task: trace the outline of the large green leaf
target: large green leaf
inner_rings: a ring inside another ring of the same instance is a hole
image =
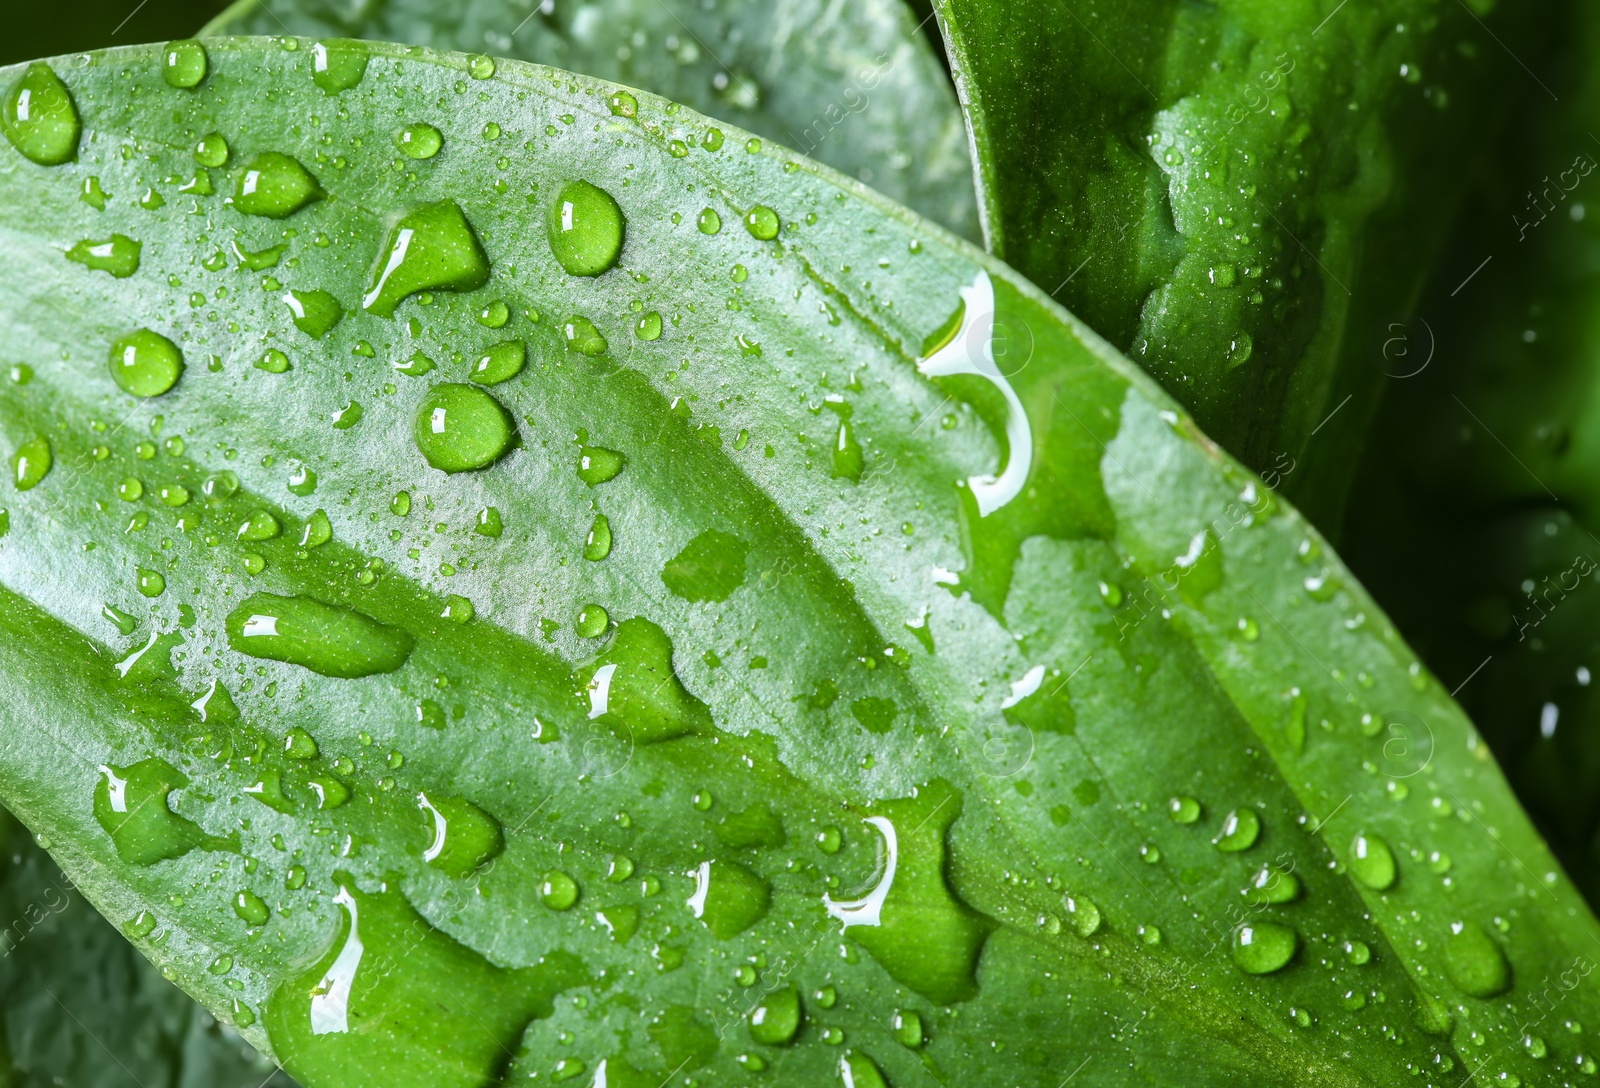
[[[221,1026],[161,975],[85,902],[67,878],[9,814],[0,812],[0,844],[7,854],[0,883],[0,917],[6,921],[0,936],[0,999],[5,1009],[3,1036],[7,1085],[17,1088],[55,1088],[64,1084],[97,1088],[258,1088],[274,1069],[229,1027]],[[280,1072],[272,1081],[281,1088],[292,1083]]]
[[[343,91],[318,86],[310,42],[210,41],[209,76],[192,90],[169,87],[148,47],[57,63],[83,121],[81,143],[44,68],[21,71],[35,123],[10,133],[47,167],[0,147],[0,326],[32,374],[0,397],[0,434],[16,479],[0,562],[0,791],[88,896],[169,974],[310,1085],[470,1085],[582,1075],[606,1083],[795,1083],[1004,1085],[1457,1083],[1470,1072],[1531,1080],[1593,1064],[1595,921],[1532,830],[1470,725],[1306,523],[1209,442],[1142,373],[1008,268],[832,171],[729,130],[720,151],[672,152],[714,123],[659,99],[550,69],[384,45],[325,56]],[[89,246],[120,235],[140,245],[138,270],[116,279]],[[411,161],[391,141],[422,124],[438,126],[443,150]],[[526,368],[482,393],[466,379],[510,369],[525,344]],[[91,177],[111,196],[102,211],[79,198]]]
[[[972,137],[980,198],[989,245],[1157,377],[1225,447],[1262,472],[1287,473],[1286,489],[1320,525],[1336,526],[1351,468],[1379,399],[1391,322],[1410,313],[1485,135],[1518,91],[1545,94],[1512,55],[1528,55],[1536,4],[1422,0],[1185,3],[1159,0],[1096,7],[1062,1],[1044,18],[1030,6],[983,0],[941,0],[938,9]]]
[[[787,0],[782,4],[747,0],[467,0],[239,0],[202,33],[342,35],[505,56],[558,67],[652,91],[818,159],[965,236],[978,237],[978,222],[963,124],[947,72],[901,0]]]
[[[1600,900],[1600,808],[1600,711],[1588,681],[1600,665],[1595,638],[1600,602],[1592,574],[1600,565],[1600,412],[1597,231],[1593,208],[1600,148],[1600,22],[1592,8],[1577,4],[1560,12],[1563,47],[1548,64],[1560,103],[1529,102],[1494,152],[1495,170],[1471,204],[1465,230],[1442,265],[1435,296],[1411,331],[1424,344],[1437,333],[1438,351],[1431,365],[1400,386],[1377,431],[1385,439],[1364,468],[1350,533],[1361,570],[1440,675],[1467,682],[1460,694],[1532,811],[1592,902]]]

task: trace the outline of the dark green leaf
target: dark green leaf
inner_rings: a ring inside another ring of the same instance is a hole
[[[1594,190],[1600,189],[1600,147],[1590,133],[1600,131],[1600,18],[1584,6],[1563,9],[1558,31],[1565,46],[1547,62],[1559,106],[1542,97],[1528,101],[1494,151],[1495,170],[1469,206],[1465,229],[1442,263],[1433,298],[1418,318],[1397,328],[1396,348],[1416,347],[1407,368],[1418,372],[1399,385],[1379,424],[1382,440],[1367,459],[1349,534],[1361,569],[1439,674],[1464,684],[1460,697],[1490,741],[1529,808],[1592,902],[1600,901],[1600,866],[1595,849],[1600,823],[1600,750],[1590,673],[1600,670],[1594,641],[1600,601],[1594,575],[1600,567],[1600,493],[1596,441],[1597,352]]]
[[[307,43],[211,40],[210,75],[195,91],[167,87],[148,47],[60,64],[87,133],[71,164],[39,167],[1,148],[0,225],[14,285],[0,292],[0,323],[33,371],[0,397],[0,443],[51,451],[51,468],[11,497],[0,550],[0,794],[43,836],[89,897],[175,979],[309,1084],[474,1085],[580,1076],[609,1084],[736,1083],[764,1068],[772,1083],[1023,1085],[1158,1083],[1456,1084],[1471,1071],[1529,1082],[1593,1060],[1595,922],[1528,824],[1471,726],[1305,522],[1211,444],[1149,379],[1011,270],[829,170],[775,148],[674,157],[671,145],[708,122],[644,94],[632,119],[610,113],[614,86],[538,67],[372,44],[363,79],[329,108]],[[325,196],[280,221],[228,205],[244,164],[210,195],[177,196],[190,148],[207,132],[223,133],[241,165],[268,151],[302,162]],[[615,268],[571,276],[551,246],[551,203],[578,178],[612,194],[627,223]],[[134,327],[179,344],[186,365],[171,391],[135,401],[112,379],[108,345]],[[446,291],[472,249],[399,239],[398,222],[451,200],[489,261],[483,286]],[[117,280],[64,258],[86,231],[141,240],[141,270]],[[511,335],[527,342],[529,365],[488,392],[464,380],[481,348]],[[331,292],[348,316],[314,341],[280,300],[287,289]],[[441,153],[420,163],[391,148],[391,134],[424,121],[442,131]],[[266,271],[212,260],[234,243],[288,248]],[[458,421],[448,386],[489,396],[506,414]],[[379,317],[376,287],[403,269],[422,290]],[[506,163],[470,137],[492,121],[526,154]],[[621,472],[585,478],[585,447],[623,454]],[[428,466],[434,435],[479,468]],[[102,212],[78,199],[89,175],[113,195]],[[840,475],[834,453],[853,442],[861,472]],[[713,236],[696,227],[707,207],[728,225]]]
[[[0,863],[0,1000],[4,1005],[4,1083],[15,1088],[59,1088],[62,1084],[96,1088],[259,1088],[275,1070],[231,1028],[219,1025],[157,971],[79,895],[74,886],[8,813],[0,813],[5,858]],[[288,1076],[278,1071],[271,1084],[293,1088]]]
[[[1286,487],[1318,522],[1336,526],[1352,466],[1378,402],[1387,322],[1409,313],[1477,154],[1513,87],[1544,94],[1505,49],[1526,53],[1534,5],[1458,0],[1387,0],[1374,4],[1194,4],[1155,0],[1095,8],[1069,0],[1050,0],[1047,17],[1030,5],[978,0],[943,0],[937,5],[973,138],[981,203],[990,246],[1155,375],[1225,447],[1264,474],[1285,474]]]
[[[776,4],[736,0],[468,0],[449,4],[429,0],[239,0],[201,33],[346,36],[484,53],[547,64],[657,93],[822,161],[962,234],[976,239],[978,223],[962,121],[946,71],[901,0],[788,0]],[[724,136],[686,131],[683,150]]]

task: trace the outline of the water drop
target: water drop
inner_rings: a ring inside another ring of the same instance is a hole
[[[581,354],[592,357],[604,354],[608,346],[604,337],[591,320],[580,315],[574,315],[565,322],[562,330],[568,352]]]
[[[759,240],[771,240],[777,236],[780,226],[779,217],[773,209],[762,205],[758,205],[749,210],[744,217],[744,222],[749,233]]]
[[[246,599],[227,616],[226,627],[230,648],[248,656],[293,663],[325,676],[352,678],[396,671],[404,664],[415,642],[411,635],[399,628],[387,625],[352,610],[303,597],[285,597],[259,592]]]
[[[197,86],[205,77],[208,71],[208,57],[204,46],[195,38],[169,42],[162,50],[160,64],[164,81],[173,88],[188,89]]]
[[[91,269],[105,271],[116,278],[126,278],[136,272],[140,265],[141,243],[121,234],[114,234],[103,243],[87,239],[79,242],[66,251],[66,258]]]
[[[200,166],[211,168],[220,168],[227,163],[230,153],[229,145],[221,133],[211,132],[201,138],[195,145],[192,152],[193,157]]]
[[[1173,796],[1167,803],[1167,811],[1171,819],[1175,822],[1182,825],[1189,825],[1194,823],[1198,820],[1201,813],[1200,803],[1194,798],[1186,796]]]
[[[249,159],[240,175],[232,201],[234,207],[244,214],[280,219],[287,217],[322,197],[323,193],[317,181],[297,159],[279,152],[264,152]]]
[[[839,1060],[838,1069],[843,1088],[888,1088],[887,1082],[873,1060],[863,1053],[852,1049],[845,1051]]]
[[[459,798],[437,796],[432,800],[424,793],[418,793],[417,798],[418,808],[429,818],[427,829],[430,841],[423,851],[423,858],[429,864],[454,877],[461,878],[469,875],[500,853],[503,847],[503,833],[500,825],[494,818],[472,803]]]
[[[494,300],[482,309],[477,316],[479,324],[489,328],[497,329],[506,325],[510,318],[510,309],[504,301]]]
[[[430,124],[422,122],[415,122],[405,126],[396,134],[395,141],[401,152],[410,158],[418,160],[429,159],[438,153],[442,147],[443,139],[440,130]]]
[[[623,469],[625,462],[624,454],[603,447],[593,446],[583,446],[580,450],[578,475],[588,486],[593,487],[615,478]]]
[[[599,605],[591,604],[583,607],[576,616],[575,631],[581,638],[597,638],[605,634],[609,627],[609,615],[606,609]]]
[[[639,340],[646,341],[653,341],[659,339],[663,331],[663,323],[660,313],[656,311],[648,311],[638,317],[635,323],[635,333]]]
[[[1352,840],[1348,865],[1349,870],[1356,879],[1368,887],[1378,891],[1386,890],[1394,884],[1397,873],[1396,860],[1390,848],[1382,838],[1361,831]]]
[[[165,337],[148,329],[139,329],[117,338],[111,345],[109,364],[113,378],[124,391],[136,397],[152,397],[166,393],[176,384],[184,368],[183,358],[177,346]]]
[[[369,59],[369,50],[365,42],[348,39],[328,39],[315,42],[312,47],[313,82],[327,94],[337,94],[358,85],[363,78]]]
[[[136,568],[136,589],[143,596],[150,598],[155,598],[160,596],[164,593],[166,586],[165,578],[160,572],[142,568]]]
[[[1457,987],[1474,998],[1493,998],[1511,986],[1511,968],[1501,947],[1477,922],[1463,920],[1451,923],[1443,948],[1447,974]]]
[[[1256,975],[1271,973],[1283,968],[1292,958],[1298,948],[1299,940],[1297,932],[1289,926],[1274,922],[1256,922],[1236,927],[1233,933],[1232,956],[1235,963],[1243,972]]]
[[[449,473],[481,469],[495,462],[511,447],[514,433],[509,415],[495,398],[476,386],[457,383],[442,383],[432,388],[417,410],[413,431],[417,447],[431,466]]]
[[[684,687],[673,668],[672,645],[664,630],[647,619],[636,617],[618,623],[613,640],[598,657],[580,672],[589,719],[630,733],[636,743],[651,743],[706,730],[711,723],[707,707]]]
[[[501,536],[503,529],[503,523],[500,513],[497,508],[491,506],[485,508],[479,512],[474,529],[477,534],[487,537],[497,539]]]
[[[549,227],[549,240],[554,256],[568,274],[576,276],[596,276],[611,268],[617,261],[624,240],[625,222],[621,209],[610,194],[585,180],[568,183],[561,191],[552,209]]]
[[[715,235],[721,230],[721,218],[718,212],[710,207],[706,207],[699,214],[697,218],[697,226],[700,232],[707,235]]]
[[[48,65],[42,62],[33,62],[9,89],[0,105],[0,125],[8,139],[19,152],[36,164],[50,166],[68,162],[75,158],[81,131],[81,121],[70,92]]]
[[[1260,831],[1260,821],[1255,811],[1250,808],[1241,808],[1229,813],[1225,818],[1221,829],[1217,837],[1213,839],[1213,844],[1222,852],[1239,852],[1247,849],[1256,842]]]
[[[746,563],[749,546],[737,536],[718,530],[706,530],[695,537],[664,565],[661,572],[662,582],[672,594],[692,602],[725,600],[744,583],[747,574]]]
[[[773,991],[765,995],[749,1015],[749,1033],[752,1040],[762,1045],[783,1046],[792,1042],[800,1027],[802,1016],[799,994],[794,987],[790,986]]]
[[[482,286],[489,280],[490,264],[471,226],[458,205],[450,199],[419,206],[405,215],[391,228],[380,251],[363,307],[378,316],[391,317],[400,303],[412,294],[432,290],[468,291]]]
[[[234,842],[209,836],[195,823],[171,811],[169,793],[187,785],[187,779],[170,764],[153,757],[122,768],[102,764],[94,793],[93,807],[96,820],[112,840],[119,857],[125,862],[147,866],[166,859],[179,858],[196,848],[229,850],[237,848]]]
[[[496,66],[494,60],[489,56],[482,54],[471,54],[468,58],[468,73],[475,80],[485,80],[490,78],[495,74]]]
[[[694,891],[686,903],[694,917],[700,920],[718,940],[728,940],[747,929],[766,915],[772,893],[766,881],[750,870],[736,863],[718,860],[704,862],[688,874],[696,881]]]
[[[1251,878],[1249,884],[1243,891],[1247,899],[1256,904],[1280,904],[1292,901],[1298,897],[1301,891],[1301,881],[1293,871],[1270,865],[1261,867]]]
[[[344,317],[344,310],[337,298],[330,293],[322,290],[289,290],[281,299],[290,311],[293,323],[298,329],[315,339],[321,339]]]
[[[53,462],[50,444],[44,436],[36,436],[20,444],[10,459],[13,483],[18,491],[27,491],[38,485],[49,472]]]
[[[608,518],[601,514],[596,516],[585,539],[583,550],[583,556],[586,560],[598,562],[608,557],[613,545],[613,537]]]
[[[571,908],[577,901],[579,890],[575,881],[566,873],[553,870],[544,874],[540,890],[541,900],[550,910],[563,911]]]
[[[252,928],[262,926],[268,921],[270,912],[264,901],[252,891],[246,889],[238,892],[233,899],[233,908],[237,916]]]
[[[474,363],[471,374],[471,380],[482,385],[494,385],[510,379],[522,371],[526,358],[526,343],[520,339],[513,339],[493,345]]]

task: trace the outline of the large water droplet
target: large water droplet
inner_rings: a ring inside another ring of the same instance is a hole
[[[230,648],[249,656],[291,663],[329,677],[354,678],[395,671],[404,664],[415,643],[411,635],[400,628],[386,625],[356,611],[307,598],[255,593],[228,614],[226,627]]]
[[[802,1015],[799,995],[795,987],[789,986],[771,992],[765,995],[749,1015],[749,1032],[753,1041],[764,1045],[781,1046],[792,1042],[800,1026]]]
[[[164,81],[173,88],[188,89],[197,86],[205,77],[208,71],[208,57],[203,44],[194,38],[169,42],[161,51],[160,65]]]
[[[476,386],[458,383],[443,383],[433,387],[418,408],[413,429],[416,445],[430,465],[448,473],[481,469],[495,462],[511,447],[514,433],[509,415],[494,397]]]
[[[235,914],[249,926],[255,928],[264,925],[270,917],[270,912],[265,902],[255,893],[246,888],[236,893],[232,903]]]
[[[736,536],[719,530],[707,530],[697,535],[678,553],[663,566],[661,576],[663,584],[675,595],[693,602],[725,600],[745,582],[748,544]]]
[[[1224,852],[1239,852],[1247,849],[1255,843],[1260,833],[1260,820],[1253,808],[1240,808],[1229,813],[1224,819],[1222,827],[1213,842],[1217,849]]]
[[[589,705],[588,718],[630,732],[637,743],[660,741],[709,728],[712,722],[706,706],[683,686],[672,666],[672,643],[661,628],[647,619],[635,617],[619,624],[610,646],[589,666],[578,675],[585,688],[584,696]]]
[[[503,847],[503,833],[500,825],[494,818],[472,803],[459,798],[437,795],[431,800],[426,793],[418,793],[418,806],[429,818],[428,833],[432,838],[423,851],[423,858],[431,865],[456,878],[468,876],[500,852]]]
[[[74,160],[81,132],[81,120],[70,92],[47,64],[34,61],[9,89],[0,105],[0,127],[14,147],[28,159],[40,165],[56,165]]]
[[[1274,922],[1263,921],[1240,925],[1233,931],[1232,954],[1235,964],[1247,974],[1265,974],[1274,972],[1286,966],[1297,950],[1299,941],[1297,932],[1289,926]]]
[[[477,237],[458,204],[448,199],[416,207],[394,224],[382,246],[369,289],[363,300],[364,309],[383,317],[391,317],[399,304],[411,294],[427,290],[469,291],[486,284],[491,268]]]
[[[1511,986],[1511,967],[1500,945],[1476,922],[1465,920],[1451,923],[1443,948],[1446,970],[1452,982],[1465,993],[1478,998],[1494,997],[1506,991]]]
[[[838,1069],[843,1088],[888,1088],[888,1083],[872,1059],[860,1051],[849,1049],[839,1059]]]
[[[583,446],[580,450],[579,465],[577,473],[580,479],[592,488],[616,477],[623,469],[625,462],[624,455],[616,451],[596,446]]]
[[[436,127],[423,122],[417,122],[404,126],[396,136],[396,144],[407,157],[418,160],[431,158],[439,152],[443,142],[442,135]]]
[[[695,881],[694,891],[686,903],[692,914],[702,922],[718,940],[728,940],[752,926],[766,914],[772,893],[767,882],[750,870],[735,863],[718,860],[703,862],[689,874]]]
[[[117,338],[111,345],[109,363],[112,375],[118,386],[131,395],[138,397],[152,397],[164,394],[176,384],[184,368],[181,352],[171,340],[148,329],[139,329]]]
[[[745,214],[744,221],[748,232],[754,237],[760,240],[771,240],[777,236],[780,226],[779,215],[772,209],[762,205],[756,205]]]
[[[20,444],[10,459],[13,483],[18,491],[27,491],[38,485],[50,471],[53,461],[50,444],[43,435],[37,435]]]
[[[576,276],[596,276],[611,268],[617,262],[624,239],[625,219],[615,199],[606,191],[586,181],[580,180],[568,184],[561,191],[552,209],[549,230],[550,246],[558,262],[568,274]]]
[[[363,78],[369,59],[369,50],[365,42],[348,39],[328,39],[316,42],[312,48],[313,82],[326,93],[335,94],[357,86]]]
[[[1391,849],[1382,838],[1361,831],[1352,840],[1348,865],[1349,870],[1356,879],[1368,887],[1378,891],[1386,890],[1394,884],[1397,874],[1396,861]]]
[[[194,849],[237,850],[237,843],[211,836],[191,821],[173,812],[169,806],[169,792],[187,785],[187,778],[164,760],[150,758],[122,768],[102,764],[92,803],[96,820],[111,838],[121,860],[140,865],[151,865],[162,860],[181,857]]]
[[[66,251],[66,258],[91,269],[105,271],[116,278],[126,278],[136,272],[140,265],[141,243],[121,234],[114,234],[103,243],[87,239],[78,242]]]
[[[299,161],[290,156],[276,152],[263,152],[249,160],[240,174],[232,201],[233,206],[244,214],[280,219],[289,216],[322,197],[323,193],[317,181]]]
[[[470,1088],[494,1082],[529,1020],[550,1016],[556,993],[585,981],[581,965],[570,953],[552,952],[533,968],[503,969],[434,928],[410,906],[398,889],[382,884],[376,893],[361,892],[351,877],[337,873],[339,921],[329,947],[314,964],[279,984],[269,1000],[264,1018],[269,1039],[292,1076],[307,1084],[346,1082],[352,1069],[391,1088]]]
[[[882,813],[865,819],[882,836],[883,864],[874,886],[860,899],[837,901],[826,895],[823,902],[829,914],[897,980],[940,1005],[968,999],[977,992],[976,965],[992,924],[955,897],[946,879],[946,833],[963,808],[959,794],[946,782],[937,779],[910,797],[873,806]]]

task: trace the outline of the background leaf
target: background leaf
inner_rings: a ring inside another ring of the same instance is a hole
[[[50,859],[9,814],[2,814],[6,856],[0,887],[0,954],[0,999],[4,1004],[4,1042],[9,1086],[53,1088],[65,1084],[110,1088],[257,1088],[271,1076],[273,1085],[293,1085],[288,1077],[169,982],[88,904]]]
[[[479,52],[547,64],[652,91],[816,158],[960,233],[976,239],[978,226],[963,124],[946,71],[901,0],[799,0],[776,4],[737,0],[703,3],[678,0],[471,0],[447,5],[427,0],[241,0],[209,26],[205,33],[340,35]]]
[[[1497,167],[1478,184],[1463,233],[1441,265],[1432,299],[1405,331],[1422,349],[1438,337],[1431,364],[1395,387],[1364,469],[1348,537],[1355,564],[1440,675],[1452,679],[1531,810],[1591,900],[1600,895],[1600,859],[1595,852],[1600,756],[1588,671],[1600,666],[1594,637],[1597,602],[1592,570],[1600,556],[1594,441],[1596,229],[1589,211],[1600,149],[1591,135],[1600,116],[1600,23],[1588,9],[1562,7],[1557,26],[1564,46],[1542,66],[1561,102],[1530,98],[1492,155]]]
[[[1517,61],[1547,29],[1530,4],[1411,0],[1360,7],[1336,3],[1190,5],[1159,0],[1096,10],[1056,1],[1045,18],[1031,6],[975,0],[945,0],[938,7],[977,157],[977,178],[990,246],[1157,377],[1226,448],[1265,475],[1282,475],[1286,489],[1318,523],[1336,530],[1352,467],[1378,403],[1389,321],[1410,314],[1477,155],[1516,92],[1545,93]]]
[[[504,1064],[512,1082],[572,1073],[732,1080],[762,1065],[776,1083],[936,1079],[963,1086],[1126,1082],[1129,1062],[1152,1080],[1218,1084],[1451,1082],[1471,1071],[1526,1080],[1592,1062],[1594,920],[1520,812],[1478,736],[1316,534],[1207,440],[1144,375],[1012,271],[851,181],[775,147],[672,153],[713,123],[658,99],[549,69],[376,44],[341,92],[317,84],[310,42],[211,41],[207,79],[190,91],[168,86],[149,47],[57,64],[84,123],[75,161],[43,168],[4,150],[0,224],[8,272],[0,319],[32,371],[0,398],[0,440],[22,458],[0,553],[0,792],[140,949],[309,1084],[478,1084]],[[458,434],[449,414],[491,396],[506,408],[517,442],[480,472],[431,470],[416,447],[490,461],[496,420]],[[124,279],[66,259],[76,242],[117,233],[141,244],[140,268]],[[162,393],[164,355],[108,358],[111,344],[140,327],[170,338],[186,366]],[[526,365],[481,396],[464,392],[478,360],[515,337]],[[409,160],[392,140],[436,126],[438,153]],[[371,312],[394,284],[431,282],[390,317]],[[551,247],[565,201],[596,213]],[[104,210],[80,198],[94,176]]]

